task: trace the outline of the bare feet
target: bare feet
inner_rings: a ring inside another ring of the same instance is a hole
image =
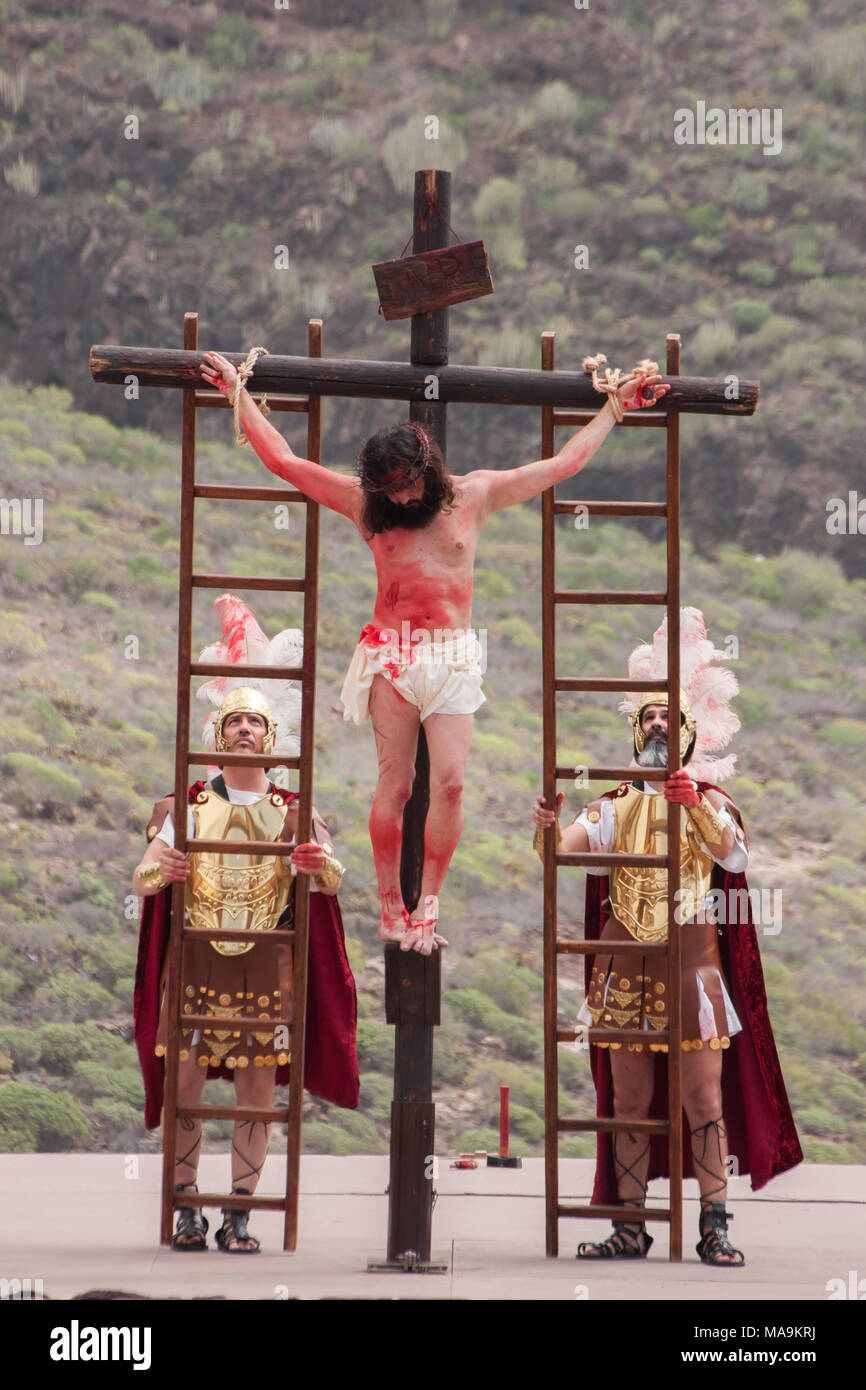
[[[410,928],[410,917],[404,906],[399,917],[389,917],[382,911],[378,932],[379,939],[385,942],[398,942],[402,945]]]
[[[419,905],[408,919],[409,926],[400,948],[405,951],[413,949],[424,955],[429,955],[441,946],[447,946],[449,942],[435,931],[439,911],[438,898],[428,894],[423,901],[423,907]]]

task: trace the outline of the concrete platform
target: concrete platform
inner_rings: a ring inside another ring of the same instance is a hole
[[[698,1211],[696,1183],[686,1182],[684,1262],[669,1263],[666,1224],[651,1224],[655,1244],[647,1261],[598,1266],[573,1259],[577,1240],[601,1238],[610,1230],[605,1222],[569,1220],[560,1221],[561,1256],[555,1260],[544,1257],[543,1160],[526,1159],[521,1170],[454,1171],[440,1159],[432,1257],[448,1267],[445,1275],[367,1274],[366,1261],[385,1257],[388,1158],[308,1156],[302,1160],[299,1250],[291,1256],[281,1251],[281,1214],[254,1213],[251,1224],[264,1245],[261,1255],[230,1259],[212,1247],[207,1253],[179,1254],[158,1245],[161,1161],[158,1155],[0,1155],[0,1228],[3,1232],[2,1278],[41,1279],[45,1295],[63,1300],[93,1288],[118,1289],[159,1298],[216,1296],[249,1300],[296,1298],[523,1300],[828,1300],[831,1279],[866,1298],[866,1167],[802,1165],[753,1195],[745,1177],[730,1183],[728,1206],[736,1214],[729,1233],[748,1261],[741,1271],[702,1267],[694,1252]],[[561,1165],[561,1200],[588,1201],[594,1165],[588,1160],[564,1160]],[[199,1176],[202,1190],[226,1190],[228,1156],[204,1155]],[[270,1155],[260,1193],[281,1191],[284,1159]],[[665,1184],[653,1183],[650,1202],[664,1206]],[[212,1239],[217,1212],[208,1212]]]

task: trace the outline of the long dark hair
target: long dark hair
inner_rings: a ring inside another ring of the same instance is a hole
[[[455,497],[451,476],[436,441],[415,422],[402,422],[397,425],[384,428],[367,440],[360,451],[357,470],[365,496],[361,518],[364,529],[370,536],[395,528],[417,529],[428,525],[440,511],[450,511]],[[421,498],[404,506],[391,501],[385,492],[377,490],[381,485],[381,480],[402,467],[409,478],[414,473],[425,481],[424,492]]]

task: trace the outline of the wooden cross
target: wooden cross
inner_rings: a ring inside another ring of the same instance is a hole
[[[568,424],[580,425],[593,418],[603,402],[586,373],[448,365],[448,307],[412,314],[410,363],[265,355],[256,360],[249,388],[268,393],[271,408],[291,408],[291,403],[273,398],[281,393],[410,401],[410,418],[423,424],[447,458],[446,404],[457,402],[569,408]],[[395,1025],[395,1076],[392,1115],[387,1260],[370,1264],[371,1269],[439,1269],[431,1264],[435,1113],[432,1097],[433,1028],[439,1023],[441,994],[440,951],[428,957],[388,944],[384,946],[386,1020]],[[219,392],[201,386],[201,352],[100,345],[91,348],[90,369],[95,382],[124,385],[132,375],[142,387],[196,388],[196,405],[224,405]],[[752,415],[758,405],[759,383],[734,377],[715,379],[662,376],[671,388],[654,409],[624,416],[623,425],[665,426],[667,412]],[[424,729],[420,727],[413,794],[405,809],[400,880],[406,907],[411,912],[419,898],[423,861],[424,827],[429,799],[429,766]],[[419,254],[447,246],[450,205],[450,172],[426,169],[415,173],[413,224],[415,228],[413,252]],[[222,354],[239,367],[246,354]]]

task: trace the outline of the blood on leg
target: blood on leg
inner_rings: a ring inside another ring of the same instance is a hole
[[[474,714],[433,714],[424,721],[430,764],[430,801],[425,828],[425,845],[421,897],[431,896],[438,897],[463,827],[463,794],[465,769],[470,748],[474,724]]]
[[[400,884],[400,864],[403,810],[412,793],[419,726],[419,711],[399,694],[384,677],[377,675],[372,682],[369,704],[379,763],[379,775],[369,821],[369,827],[381,904],[380,939],[403,941],[407,922]]]

